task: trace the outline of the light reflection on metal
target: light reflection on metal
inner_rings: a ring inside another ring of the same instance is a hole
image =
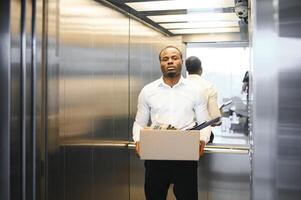
[[[171,29],[188,28],[210,28],[227,27],[237,27],[239,26],[238,22],[226,22],[216,21],[214,22],[199,22],[181,23],[166,23],[158,24],[161,26],[167,29]]]
[[[190,9],[198,9],[217,8],[221,8],[234,7],[234,0],[210,0],[206,1],[194,0],[173,0],[169,1],[145,1],[126,3],[126,5],[127,5],[134,9],[138,11],[152,11],[169,10]]]
[[[241,30],[237,27],[232,27],[230,28],[206,28],[190,29],[170,29],[169,31],[175,34],[189,34],[206,33],[217,33],[234,32],[238,32]]]
[[[159,23],[164,22],[187,22],[192,21],[190,22],[203,21],[227,21],[238,22],[239,20],[235,13],[201,13],[199,14],[187,14],[169,15],[165,15],[147,16],[147,17],[155,22]]]

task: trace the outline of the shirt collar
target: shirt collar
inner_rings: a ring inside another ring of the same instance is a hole
[[[197,74],[189,74],[188,77],[195,78],[200,78],[201,76]]]
[[[186,79],[181,75],[180,79],[176,85],[173,86],[176,87],[182,84],[186,85],[188,82],[188,80]],[[159,78],[158,86],[166,86],[171,87],[169,86],[164,82],[163,77],[162,75],[160,79]]]

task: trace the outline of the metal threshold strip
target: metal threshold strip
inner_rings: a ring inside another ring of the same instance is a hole
[[[81,140],[64,140],[60,142],[60,146],[73,147],[103,147],[118,148],[123,147],[121,148],[135,149],[135,146],[134,142],[121,140],[117,141],[113,140],[83,140],[79,139]],[[217,153],[238,154],[248,154],[249,152],[249,147],[245,146],[231,145],[226,145],[218,144],[220,145],[212,144],[208,144],[205,148],[205,152],[208,153]]]

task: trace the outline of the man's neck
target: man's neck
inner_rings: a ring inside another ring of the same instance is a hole
[[[181,75],[174,77],[167,77],[163,76],[163,80],[165,84],[170,85],[168,86],[172,87],[178,83],[181,77]]]

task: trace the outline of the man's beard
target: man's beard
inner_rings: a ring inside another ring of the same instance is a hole
[[[174,71],[167,71],[166,73],[166,77],[170,77],[171,78],[176,77],[177,73]]]

